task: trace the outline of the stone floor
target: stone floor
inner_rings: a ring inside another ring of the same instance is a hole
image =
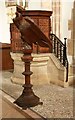
[[[3,119],[7,120],[11,120],[13,118],[15,120],[15,119],[18,120],[18,119],[23,120],[38,120],[35,118],[38,118],[40,120],[45,120],[45,119],[34,111],[28,108],[24,110],[25,109],[23,109],[17,105],[13,103],[15,100],[16,99],[14,99],[10,96],[1,90],[0,91],[0,120],[5,120]]]
[[[34,93],[38,96],[40,97],[40,101],[44,102],[43,103],[43,105],[39,105],[35,107],[30,108],[35,111],[41,115],[45,118],[73,118],[74,116],[73,111],[74,113],[74,105],[73,101],[74,97],[74,92],[75,88],[74,88],[71,86],[70,86],[66,88],[62,88],[62,87],[51,84],[49,85],[41,85],[33,86]],[[5,71],[7,72],[2,72],[2,82],[0,79],[0,89],[1,89],[11,96],[16,99],[21,94],[23,89],[21,85],[15,84],[11,82],[10,77],[12,76],[12,72]]]
[[[11,105],[10,102],[5,99],[6,98],[2,98],[2,118],[26,118],[25,115],[22,114],[21,111],[19,111],[16,109],[15,108],[12,103]]]

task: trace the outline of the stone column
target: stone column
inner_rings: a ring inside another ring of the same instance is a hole
[[[71,15],[71,21],[70,19],[68,23],[69,23],[68,27],[69,26],[68,28],[71,32],[71,37],[68,41],[68,53],[70,60],[69,74],[69,84],[73,84],[73,81],[75,84],[74,80],[75,82],[75,1],[74,3]]]
[[[31,81],[33,85],[37,85],[48,84],[50,83],[50,78],[48,77],[47,68],[49,57],[49,55],[45,53],[46,54],[42,53],[40,54],[32,54],[33,60],[31,63],[31,70],[33,73],[31,76]],[[24,76],[22,74],[24,70],[24,64],[21,59],[21,57],[24,55],[21,53],[12,53],[11,51],[10,55],[11,53],[11,57],[14,61],[14,71],[12,76],[11,79],[13,83],[22,84],[24,84]]]
[[[52,9],[53,13],[52,18],[52,32],[58,36],[60,38],[61,33],[59,32],[61,32],[60,29],[60,25],[61,21],[60,23],[61,17],[61,0],[52,0]]]

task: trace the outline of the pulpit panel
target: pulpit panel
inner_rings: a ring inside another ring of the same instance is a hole
[[[11,45],[9,44],[4,43],[0,43],[0,71],[3,70],[9,70],[14,68],[13,61],[11,58],[10,54],[11,50]]]

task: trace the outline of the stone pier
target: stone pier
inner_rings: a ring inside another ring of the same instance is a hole
[[[71,33],[71,37],[68,41],[68,53],[69,57],[71,60],[69,67],[69,84],[71,84],[75,83],[75,0],[74,3],[71,15],[71,20],[69,20],[69,24],[68,27],[69,25],[68,29],[69,29]]]

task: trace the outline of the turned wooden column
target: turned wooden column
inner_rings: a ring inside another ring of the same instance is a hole
[[[33,59],[31,55],[32,51],[32,49],[23,49],[23,51],[24,55],[23,55],[22,59],[25,64],[25,71],[22,73],[25,77],[25,84],[23,85],[24,89],[21,95],[14,103],[15,103],[24,109],[26,109],[26,108],[35,106],[39,104],[42,104],[42,102],[40,102],[40,98],[34,94],[33,89],[32,91],[32,86],[34,85],[31,84],[30,77],[31,76],[33,72],[30,71],[30,64],[32,60]]]

